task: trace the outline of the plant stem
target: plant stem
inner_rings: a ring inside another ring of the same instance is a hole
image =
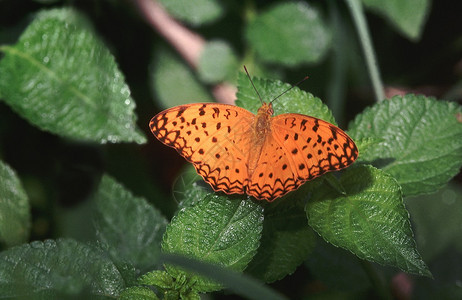
[[[326,92],[327,98],[327,105],[332,111],[338,124],[343,124],[343,115],[345,103],[345,78],[347,63],[344,49],[346,45],[346,34],[340,14],[338,10],[338,5],[337,0],[328,0],[330,16],[330,22],[333,29],[333,52],[331,60],[331,72],[330,81],[327,86],[329,87]]]
[[[383,85],[380,76],[379,69],[375,55],[372,45],[368,28],[366,22],[363,9],[360,0],[346,0],[348,6],[356,27],[364,54],[365,55],[367,67],[369,72],[373,87],[376,99],[376,101],[380,101],[385,98],[384,93]]]
[[[161,35],[172,45],[193,70],[198,71],[200,57],[206,45],[206,41],[204,37],[186,27],[169,15],[159,2],[155,0],[136,0],[134,2],[149,24]],[[235,99],[236,89],[232,84],[225,82],[213,86],[212,92],[216,100],[222,103],[233,104]]]

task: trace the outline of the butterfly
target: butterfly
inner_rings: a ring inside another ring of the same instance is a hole
[[[272,201],[298,188],[305,182],[320,176],[327,172],[340,170],[352,164],[358,156],[358,150],[353,140],[343,131],[335,125],[314,117],[295,113],[290,113],[273,116],[272,103],[263,102],[256,115],[245,109],[233,105],[213,103],[198,103],[182,105],[170,108],[159,113],[150,120],[149,127],[156,138],[166,145],[173,148],[188,161],[193,164],[198,174],[216,191],[221,191],[227,194],[247,194],[259,200]]]

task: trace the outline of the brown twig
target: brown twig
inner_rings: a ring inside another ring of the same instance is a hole
[[[170,16],[158,2],[154,0],[136,0],[136,2],[140,11],[151,26],[170,43],[193,69],[197,70],[201,53],[203,50],[206,42],[203,37],[187,28]],[[228,83],[221,83],[212,88],[212,92],[217,101],[223,103],[234,103],[235,98],[236,88]]]

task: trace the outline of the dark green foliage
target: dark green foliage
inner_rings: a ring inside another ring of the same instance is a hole
[[[365,9],[381,17],[379,24],[374,16],[370,30],[374,44],[392,43],[397,35],[415,42],[425,38],[424,27],[432,12],[430,0],[358,0],[334,1],[256,2],[159,0],[169,14],[202,36],[205,40],[194,66],[185,62],[162,33],[154,36],[139,13],[141,1],[103,1],[91,5],[79,0],[64,9],[59,1],[35,0],[31,7],[21,8],[9,0],[0,4],[0,251],[0,295],[5,298],[42,299],[200,299],[202,292],[219,299],[223,291],[251,299],[392,297],[391,286],[395,289],[397,274],[411,281],[415,291],[406,298],[460,298],[462,235],[462,191],[456,177],[462,165],[462,109],[459,104],[436,98],[455,100],[460,82],[443,83],[454,87],[442,98],[408,93],[375,103],[371,92],[360,98],[373,75],[366,72],[348,10],[362,3]],[[237,86],[236,104],[255,113],[263,101],[273,101],[274,115],[299,112],[337,124],[351,136],[359,148],[359,158],[351,168],[322,176],[270,204],[247,197],[214,192],[189,165],[181,170],[178,154],[156,142],[149,132],[148,121],[159,109],[187,103],[212,101],[222,83]],[[400,42],[379,50],[379,62],[390,61],[393,72],[384,76],[390,82],[426,84],[437,76],[447,79],[448,74],[433,74],[424,80],[402,57],[385,56],[405,44]],[[7,8],[20,14],[22,19],[6,20]],[[241,67],[244,63],[248,68],[261,100]],[[458,48],[461,32],[452,35],[451,47]],[[310,79],[291,89],[292,84],[308,74]],[[325,104],[327,100],[335,106],[334,112]],[[441,49],[445,56],[455,50]],[[353,119],[348,128],[343,121]]]

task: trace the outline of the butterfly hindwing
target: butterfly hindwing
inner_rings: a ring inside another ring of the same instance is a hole
[[[348,135],[339,128],[327,122],[316,118],[298,114],[285,114],[272,117],[271,128],[271,136],[268,136],[262,150],[262,154],[249,184],[250,187],[248,193],[257,198],[263,198],[271,201],[297,188],[306,181],[311,180],[327,172],[339,170],[352,164],[357,157],[358,151],[354,143]]]

